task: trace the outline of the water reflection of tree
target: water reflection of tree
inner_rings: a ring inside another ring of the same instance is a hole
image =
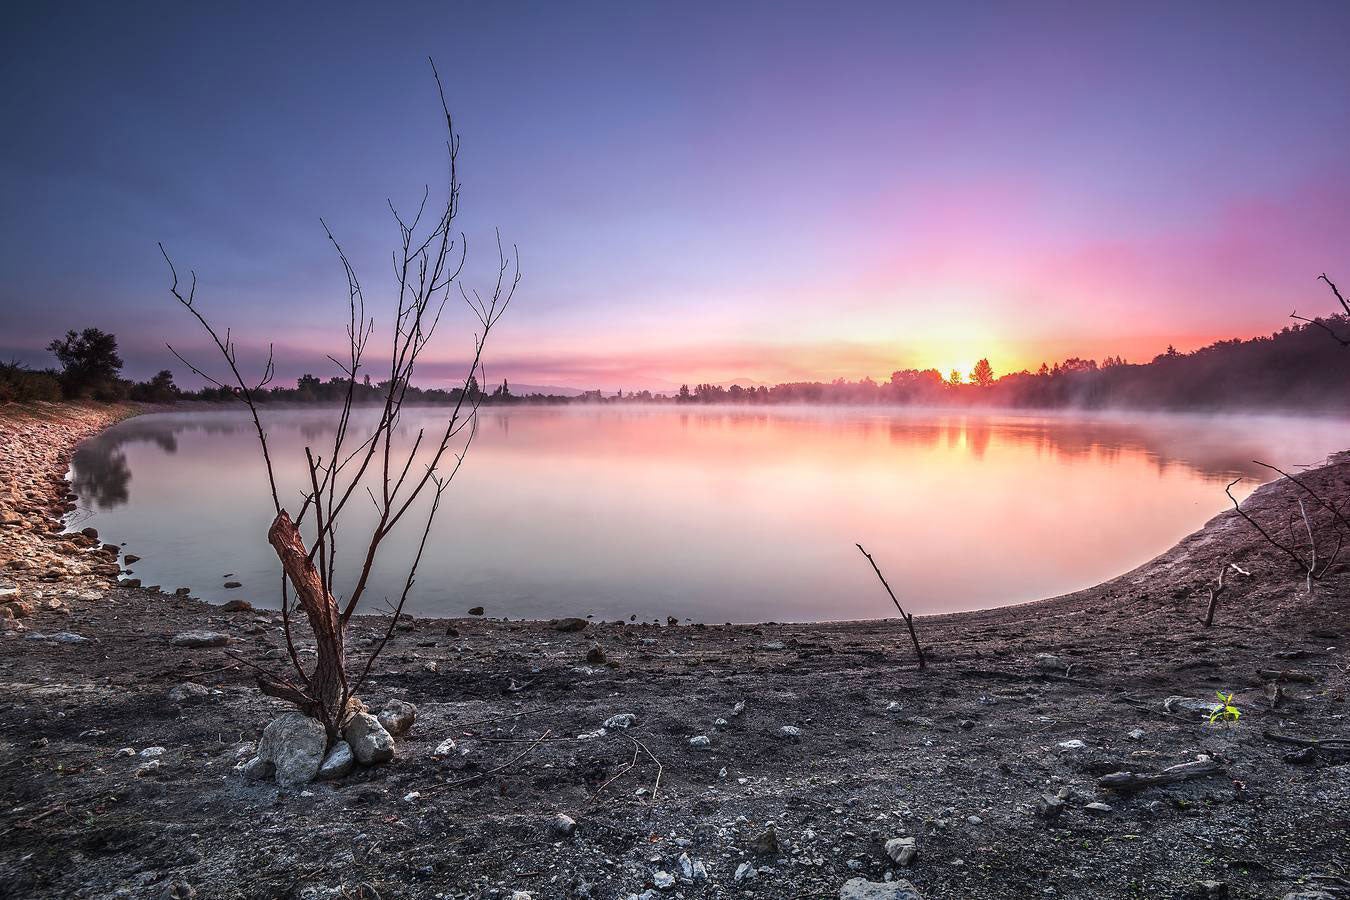
[[[170,423],[148,420],[126,423],[81,444],[72,455],[72,488],[85,504],[105,510],[128,503],[131,472],[123,449],[128,443],[143,442],[153,443],[169,454],[176,453],[178,446],[175,426]]]

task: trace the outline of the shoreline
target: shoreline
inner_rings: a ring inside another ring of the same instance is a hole
[[[391,696],[418,704],[419,714],[394,763],[290,792],[232,775],[237,749],[285,707],[257,693],[249,670],[219,648],[183,649],[168,642],[175,633],[206,628],[226,636],[230,651],[267,666],[280,654],[276,612],[224,608],[117,583],[116,551],[81,533],[53,531],[52,517],[68,504],[65,463],[77,442],[140,409],[61,405],[26,413],[0,406],[0,508],[22,518],[0,526],[0,589],[12,585],[28,614],[0,620],[0,786],[12,809],[0,813],[0,896],[159,896],[181,881],[199,896],[337,896],[367,883],[381,896],[626,898],[676,896],[658,887],[657,871],[681,873],[681,853],[703,863],[710,877],[679,882],[685,896],[837,897],[848,878],[909,880],[923,898],[1037,896],[1054,884],[1065,897],[1270,897],[1350,876],[1350,759],[1288,747],[1263,733],[1347,737],[1347,575],[1336,570],[1307,598],[1298,575],[1229,510],[1166,552],[1107,582],[1070,594],[986,610],[915,617],[931,667],[917,673],[898,619],[728,626],[594,623],[572,634],[541,620],[411,617],[391,643],[364,698],[375,707]],[[1098,784],[1109,771],[1157,771],[1204,754],[1220,763],[1222,775],[1123,795]],[[1237,692],[1242,724],[1226,730],[1162,706],[1169,696],[1207,702],[1217,690]],[[1240,560],[1254,579],[1224,595],[1214,629],[1200,627],[1209,583],[1225,560]],[[1243,505],[1255,515],[1282,516],[1295,501],[1288,483],[1262,485]],[[1305,476],[1338,503],[1350,499],[1350,464],[1342,458]],[[469,768],[452,771],[433,751],[449,735],[465,748]],[[379,617],[357,616],[350,632],[354,656],[375,639]],[[919,857],[904,867],[886,855],[886,840],[913,837]],[[640,725],[583,741],[611,715],[632,712]],[[546,828],[555,811],[577,819],[576,835],[560,840]],[[661,763],[635,765],[633,736]],[[775,822],[777,849],[763,846],[766,823]],[[457,787],[465,772],[494,772]]]

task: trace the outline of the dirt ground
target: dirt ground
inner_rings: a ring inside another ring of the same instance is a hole
[[[1231,510],[1135,571],[1091,589],[1036,604],[916,620],[931,663],[920,673],[900,622],[738,626],[599,623],[568,633],[547,622],[413,619],[403,625],[362,694],[373,709],[394,697],[415,703],[419,715],[392,762],[289,790],[235,771],[282,704],[259,695],[247,665],[282,666],[278,612],[234,611],[117,581],[126,557],[93,537],[62,534],[59,519],[71,502],[64,477],[72,446],[132,409],[60,406],[35,410],[0,409],[0,591],[9,603],[0,638],[0,897],[120,897],[775,898],[838,897],[848,879],[907,880],[915,891],[844,896],[951,898],[1257,898],[1350,896],[1350,752],[1289,742],[1348,738],[1346,619],[1350,579],[1338,566],[1308,595],[1299,571]],[[1286,481],[1261,488],[1242,508],[1293,542],[1299,489]],[[1134,791],[1111,790],[1098,781],[1113,772],[1153,773],[1205,756],[1217,764],[1217,774]],[[1335,503],[1350,503],[1350,462],[1337,462],[1299,477]],[[1211,699],[1231,691],[1241,719],[1225,727],[1166,698]],[[1234,562],[1250,573],[1223,592],[1214,628],[1200,624],[1219,567]],[[228,647],[175,647],[171,636],[203,628],[229,636]],[[349,645],[359,658],[385,623],[375,617],[356,621]],[[918,853],[905,867],[888,858],[885,842],[909,837]],[[630,728],[601,725],[623,713],[636,717]],[[558,830],[557,813],[576,821],[571,835]]]

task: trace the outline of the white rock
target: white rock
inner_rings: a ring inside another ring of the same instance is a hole
[[[800,739],[802,734],[801,729],[795,726],[786,725],[779,728],[779,733],[780,737],[790,740],[796,740]]]
[[[670,873],[663,871],[656,871],[652,877],[652,882],[655,887],[662,890],[667,890],[674,887],[676,883],[675,877]]]
[[[142,749],[137,755],[142,758],[149,759],[155,758],[161,756],[166,752],[166,748],[159,746],[153,746]]]
[[[754,865],[748,862],[743,862],[738,865],[733,877],[733,881],[738,884],[748,881],[754,881],[757,877],[757,871]]]
[[[1087,746],[1083,740],[1073,739],[1057,743],[1058,749],[1069,751],[1085,749]]]
[[[611,716],[603,722],[604,729],[626,729],[638,723],[638,715],[631,713],[622,713]]]
[[[549,833],[555,837],[570,837],[575,831],[577,827],[576,821],[571,817],[563,813],[557,813],[549,822],[548,827]]]
[[[694,749],[703,750],[707,750],[711,749],[712,743],[711,739],[705,735],[700,735],[690,738],[689,743]]]
[[[917,856],[916,838],[907,836],[894,838],[887,841],[884,848],[887,855],[897,866],[909,867]]]
[[[351,747],[357,761],[366,766],[389,761],[394,758],[395,750],[393,738],[374,715],[362,712],[353,716],[343,731],[343,737]]]
[[[319,721],[295,710],[278,716],[264,730],[258,746],[258,758],[275,766],[275,781],[282,786],[296,786],[306,784],[314,779],[324,759],[327,740],[325,728]]]
[[[414,704],[394,698],[388,701],[378,714],[378,720],[380,724],[390,735],[399,736],[407,733],[414,724],[417,710]]]
[[[339,740],[332,746],[324,757],[317,774],[318,780],[330,780],[344,777],[351,772],[355,765],[355,758],[351,748],[347,741]]]
[[[839,896],[840,900],[922,900],[921,896],[913,884],[903,879],[887,882],[873,882],[863,878],[854,878],[847,881],[841,888]]]

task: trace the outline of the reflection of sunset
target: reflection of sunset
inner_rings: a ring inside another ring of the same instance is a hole
[[[423,570],[414,603],[419,612],[460,612],[471,596],[502,614],[548,616],[565,609],[608,617],[680,615],[711,621],[858,618],[888,615],[850,552],[854,540],[864,541],[919,613],[963,609],[1045,597],[1100,581],[1143,562],[1224,508],[1223,483],[1242,475],[1246,492],[1260,475],[1251,458],[1310,462],[1344,443],[1344,428],[1333,421],[1140,416],[1131,419],[859,409],[581,406],[484,409],[467,472],[446,497],[445,516],[434,533],[436,556]],[[139,567],[148,578],[209,591],[222,545],[237,555],[245,583],[272,584],[274,557],[257,537],[265,528],[266,503],[253,440],[243,418],[229,414],[139,417],[111,431],[76,462],[76,481],[120,480],[103,492],[127,501],[92,518],[147,552]],[[323,440],[330,426],[325,409],[271,412],[273,452],[285,497],[299,495],[304,444]],[[412,408],[401,424],[399,440],[408,441],[440,412]],[[214,511],[206,520],[182,512],[185,503]],[[387,570],[397,571],[403,549],[392,550]]]

